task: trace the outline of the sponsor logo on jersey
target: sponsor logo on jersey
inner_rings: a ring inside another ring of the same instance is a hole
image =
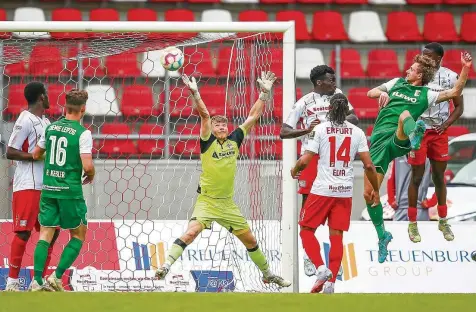
[[[417,98],[414,98],[401,93],[397,91],[394,91],[392,94],[392,96],[401,98],[412,103],[416,103],[417,102]]]

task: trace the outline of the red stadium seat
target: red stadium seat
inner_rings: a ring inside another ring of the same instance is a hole
[[[456,5],[469,5],[476,4],[476,0],[445,0],[443,1],[445,4]]]
[[[460,32],[461,39],[464,41],[473,43],[476,42],[476,12],[467,12],[462,15],[461,29]]]
[[[410,68],[413,63],[413,60],[415,56],[421,53],[421,51],[417,49],[410,49],[412,50],[407,50],[405,54],[405,60],[404,67],[402,73],[405,77],[406,75],[406,71]]]
[[[439,4],[443,3],[443,0],[406,0],[407,4],[414,5],[412,4],[420,5],[435,4]]]
[[[179,87],[172,87],[170,91],[170,97],[169,101],[170,109],[170,117],[176,117],[187,118],[192,115],[193,109],[193,102],[188,91],[185,87],[181,86]]]
[[[453,14],[449,12],[430,12],[425,14],[423,36],[426,41],[449,42],[454,42],[459,40],[454,21]]]
[[[368,2],[368,0],[335,0],[335,3],[338,4],[367,4]]]
[[[185,56],[185,63],[180,71],[190,76],[203,77],[212,77],[216,76],[216,71],[212,62],[212,53],[214,58],[218,57],[216,56],[217,51],[213,49],[211,54],[209,48],[185,47],[184,52]]]
[[[399,68],[398,61],[398,57],[396,51],[393,49],[374,49],[369,52],[368,57],[367,77],[378,79],[389,78],[389,79],[401,76],[401,72]]]
[[[244,61],[238,62],[236,61],[238,50],[231,47],[224,47],[219,50],[218,58],[217,71],[218,76],[223,77],[228,77],[228,73],[230,77],[235,77],[237,70],[240,75],[246,74],[250,72],[249,63],[249,57],[247,49],[240,51],[240,59],[244,59]],[[232,62],[230,67],[230,58]]]
[[[0,9],[0,21],[7,21],[7,15],[5,10],[4,9]],[[11,37],[11,33],[0,32],[0,39],[7,39]]]
[[[51,21],[82,21],[82,15],[80,10],[71,8],[59,8],[53,10],[51,14]],[[51,32],[51,37],[57,39],[78,39],[87,38],[88,35],[85,33],[61,32]]]
[[[246,11],[242,11],[239,13],[238,20],[241,22],[254,22],[265,21],[269,21],[268,13],[266,11],[260,10],[244,10]]]
[[[416,41],[421,41],[423,38],[419,30],[419,28],[416,14],[412,12],[390,12],[387,16],[387,24],[386,35],[389,41],[405,42]]]
[[[18,115],[24,110],[28,108],[27,102],[24,97],[24,89],[27,84],[14,84],[10,86],[8,92],[8,103],[4,103],[4,105],[7,104],[7,107],[4,106],[4,112],[8,114]]]
[[[101,133],[105,135],[111,135],[112,138],[116,135],[127,135],[131,134],[131,130],[128,124],[122,123],[110,123],[102,125],[101,129]]]
[[[283,116],[283,88],[281,87],[276,87],[274,90],[274,94],[273,98],[274,102],[273,107],[273,116],[279,119],[284,119],[288,116]],[[302,96],[302,92],[300,88],[296,88],[296,99],[300,99]]]
[[[332,0],[297,0],[298,3],[309,4],[327,4],[332,3]]]
[[[202,99],[207,106],[209,112],[211,116],[218,115],[225,115],[226,96],[224,86],[205,86],[200,89],[200,92]]]
[[[108,76],[113,77],[136,77],[141,75],[141,71],[138,66],[137,55],[134,53],[122,53],[122,54],[107,56],[105,62],[107,73]]]
[[[304,41],[311,40],[311,36],[308,29],[304,12],[300,11],[280,11],[276,13],[276,21],[295,21],[295,37],[297,41]]]
[[[152,90],[149,86],[133,85],[124,87],[121,104],[121,109],[124,116],[157,116],[161,113],[161,109],[155,108],[153,106],[153,97]]]
[[[100,78],[105,76],[104,68],[101,63],[101,58],[82,58],[82,63],[83,77],[95,77]],[[71,72],[73,76],[78,76],[78,61],[76,60],[67,61],[66,68]],[[70,57],[76,57],[78,54],[77,48],[74,47],[69,50],[68,55]]]
[[[283,53],[282,49],[278,48],[270,48],[269,51],[271,53],[269,61],[270,63],[270,70],[275,73],[278,78],[282,78],[283,74]],[[262,69],[262,68],[257,68],[258,72],[257,74],[262,74],[260,73]]]
[[[260,158],[265,159],[274,160],[278,159],[282,159],[283,148],[282,147],[282,140],[275,140],[271,141],[267,140],[262,140],[260,141],[256,141],[256,149],[255,149]]]
[[[365,73],[362,66],[359,52],[355,49],[342,49],[340,57],[341,63],[341,74],[342,78],[347,79],[360,78],[365,77]],[[331,67],[336,69],[336,63],[335,56],[336,54],[334,49],[331,54]]]
[[[114,9],[110,8],[99,8],[97,9],[93,9],[90,11],[89,18],[90,21],[118,21],[120,20],[120,16],[118,11]],[[116,36],[118,34],[110,33],[90,33],[89,35],[90,37],[99,38],[108,38]]]
[[[442,65],[452,70],[458,74],[460,73],[462,68],[461,61],[461,53],[465,50],[456,49],[446,50],[442,61]],[[469,76],[471,78],[475,78],[476,74],[474,70],[474,64],[470,71]]]
[[[279,4],[290,3],[294,3],[297,1],[295,0],[260,0],[260,3],[267,4]]]
[[[188,158],[195,156],[195,157],[200,155],[200,144],[199,139],[194,139],[190,140],[182,140],[171,142],[170,150],[171,148],[171,153],[176,156]]]
[[[342,16],[339,12],[335,11],[318,11],[314,13],[313,20],[313,26],[312,35],[315,40],[324,41],[339,41],[348,40],[348,36],[344,26]]]
[[[379,110],[377,101],[375,99],[371,99],[367,97],[368,88],[353,88],[348,91],[348,98],[350,102],[354,108],[356,115],[360,118],[376,118]]]
[[[172,132],[173,134],[180,135],[189,136],[194,135],[199,136],[200,134],[200,129],[201,125],[199,121],[196,123],[181,124],[175,125],[175,126]]]
[[[164,150],[165,146],[165,140],[147,139],[140,139],[139,137],[138,144],[138,150],[140,154],[163,155]],[[139,135],[163,135],[163,125],[143,123],[139,129]]]
[[[194,14],[192,10],[184,9],[173,9],[165,11],[164,17],[165,21],[195,21],[195,17]],[[169,35],[175,38],[190,38],[196,36],[196,33],[173,33]]]
[[[47,111],[48,114],[53,115],[62,115],[64,106],[66,101],[65,96],[66,98],[66,93],[75,87],[74,85],[52,84],[48,85],[48,95],[49,99],[50,107]]]
[[[36,76],[56,76],[60,74],[66,75],[71,73],[67,70],[66,70],[63,64],[62,59],[61,53],[59,49],[53,46],[36,46],[32,51],[30,56],[29,69],[31,75]]]
[[[25,61],[21,61],[12,64],[8,64],[4,67],[3,74],[9,76],[23,76],[28,74]],[[22,53],[19,47],[8,46],[4,46],[3,49],[3,53],[4,57],[12,59],[21,59]]]
[[[127,15],[127,20],[130,21],[156,21],[158,20],[157,13],[156,11],[151,9],[145,8],[136,8],[128,10]]]
[[[462,135],[470,133],[469,129],[465,126],[453,126],[455,125],[451,126],[447,129],[447,133],[449,138],[457,137]]]

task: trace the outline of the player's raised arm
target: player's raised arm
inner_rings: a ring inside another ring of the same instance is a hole
[[[464,87],[467,81],[470,70],[472,66],[472,57],[468,52],[464,52],[461,56],[461,62],[463,66],[461,73],[453,88],[440,92],[439,93],[435,103],[444,102],[457,97],[461,96]]]
[[[384,107],[388,104],[389,100],[389,96],[387,92],[394,86],[398,79],[399,78],[395,78],[379,86],[368,91],[367,96],[370,98],[378,98],[378,101],[379,107]]]
[[[206,139],[210,137],[211,131],[211,117],[207,109],[205,104],[201,98],[200,94],[198,90],[198,86],[196,81],[194,77],[190,79],[186,74],[182,75],[182,79],[184,83],[188,88],[192,95],[194,106],[197,110],[199,114],[201,121],[200,136],[202,139]]]
[[[257,81],[259,85],[261,91],[258,99],[252,107],[249,113],[248,117],[242,125],[241,125],[245,130],[248,133],[262,115],[264,107],[266,101],[270,99],[272,87],[276,79],[275,73],[271,72],[261,72],[261,78],[258,78]]]

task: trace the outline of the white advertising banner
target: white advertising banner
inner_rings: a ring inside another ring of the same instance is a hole
[[[172,267],[165,281],[160,281],[155,278],[155,270],[163,264],[166,258],[168,249],[186,230],[188,221],[144,221],[136,222],[132,221],[116,222],[115,227],[119,266],[120,270],[99,270],[92,267],[87,267],[80,270],[74,270],[71,283],[75,291],[189,291],[194,292],[261,291],[276,291],[276,288],[264,285],[261,280],[262,274],[251,260],[246,249],[240,241],[225,229],[217,224],[213,225],[212,230],[205,230],[195,241],[187,247],[183,254]],[[281,261],[280,222],[276,221],[249,222],[254,230],[259,244],[266,255],[271,268],[275,272],[280,273]]]
[[[476,250],[476,225],[472,223],[459,223],[451,225],[456,239],[451,242],[446,241],[439,230],[437,222],[418,222],[419,228],[422,239],[420,243],[413,243],[409,240],[407,232],[408,222],[386,222],[386,229],[392,233],[393,239],[389,246],[389,254],[385,263],[379,264],[377,258],[378,248],[377,243],[378,239],[373,225],[369,222],[352,222],[349,232],[344,233],[344,252],[342,264],[334,290],[339,293],[476,293],[476,262],[471,259],[472,252]],[[303,249],[299,239],[299,291],[305,293],[310,291],[315,281],[315,276],[309,277],[304,274]],[[321,244],[321,253],[324,261],[328,266],[329,236],[327,227],[320,227],[315,234]]]

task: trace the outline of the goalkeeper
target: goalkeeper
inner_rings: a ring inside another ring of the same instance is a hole
[[[157,270],[156,275],[159,279],[164,279],[171,266],[182,254],[187,246],[193,242],[203,229],[211,229],[211,224],[215,221],[235,235],[246,247],[250,257],[263,274],[262,282],[276,284],[282,287],[288,287],[292,283],[278,276],[271,273],[266,257],[258,245],[255,237],[252,233],[246,220],[233,200],[234,184],[239,149],[246,135],[256,123],[262,114],[265,103],[270,97],[270,93],[276,78],[273,72],[265,72],[257,81],[261,90],[260,96],[251,109],[247,120],[230,134],[228,133],[226,116],[210,116],[205,104],[200,96],[195,78],[189,79],[186,75],[182,76],[183,81],[190,91],[201,119],[200,138],[200,143],[202,172],[197,192],[199,193],[190,222],[185,233],[175,241],[168,251],[168,256],[163,266]]]

